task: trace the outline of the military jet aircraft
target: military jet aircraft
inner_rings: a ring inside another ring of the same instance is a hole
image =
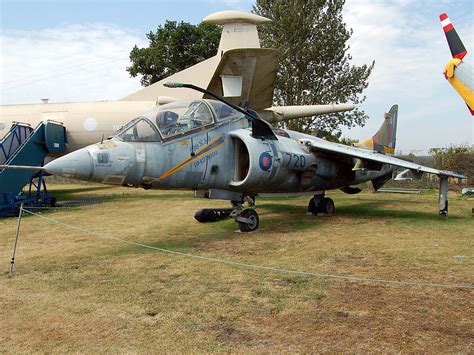
[[[425,172],[440,176],[440,216],[447,217],[447,187],[448,177],[464,178],[461,174],[434,169],[401,159],[383,152],[395,149],[395,134],[397,118],[397,106],[393,107],[385,117],[382,127],[372,139],[370,149],[339,144],[295,131],[274,128],[254,111],[237,106],[209,91],[190,84],[176,83],[166,83],[168,87],[194,89],[213,98],[174,102],[157,108],[133,120],[107,140],[81,149],[48,163],[44,168],[48,173],[82,180],[149,189],[190,189],[211,199],[229,200],[233,206],[228,209],[206,209],[198,211],[195,216],[198,221],[207,222],[229,217],[234,218],[242,232],[255,231],[259,225],[259,217],[254,208],[243,208],[244,204],[254,207],[256,195],[264,193],[274,193],[315,192],[308,205],[309,212],[331,214],[335,211],[334,201],[324,195],[326,190],[341,189],[349,194],[360,192],[354,185],[371,180],[376,190],[392,177],[392,173],[399,168],[406,169],[397,175],[398,180],[418,178]]]
[[[467,55],[467,51],[449,18],[447,14],[443,13],[440,18],[447,41],[452,55],[452,59],[445,66],[444,74],[447,80],[464,100],[472,116],[474,116],[474,69],[471,63],[467,63],[462,59]]]

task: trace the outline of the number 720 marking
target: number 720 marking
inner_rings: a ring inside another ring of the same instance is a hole
[[[283,153],[286,154],[287,158],[287,160],[286,167],[303,168],[305,167],[306,163],[306,157],[303,155],[293,154],[286,152]]]

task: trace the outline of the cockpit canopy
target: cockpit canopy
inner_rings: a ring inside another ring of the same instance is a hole
[[[131,121],[114,135],[125,142],[158,142],[164,139],[181,136],[189,132],[198,131],[203,127],[208,126],[226,120],[241,119],[244,115],[231,107],[215,100],[203,100],[183,101],[179,101],[156,107],[155,109]]]

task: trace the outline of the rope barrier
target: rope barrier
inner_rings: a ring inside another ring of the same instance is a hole
[[[237,261],[209,257],[176,251],[152,246],[115,237],[109,236],[99,233],[91,231],[50,218],[46,217],[23,208],[23,212],[38,217],[47,221],[61,225],[71,229],[103,239],[116,241],[122,243],[141,247],[173,255],[191,258],[216,263],[250,269],[268,271],[305,276],[310,276],[323,278],[374,283],[408,286],[418,286],[453,289],[474,289],[474,284],[445,284],[420,281],[389,280],[354,276],[302,271],[255,264],[250,264]]]

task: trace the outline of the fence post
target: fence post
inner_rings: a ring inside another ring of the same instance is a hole
[[[13,276],[12,275],[14,265],[15,261],[16,251],[19,237],[21,218],[22,220],[23,208],[23,203],[21,203],[20,207],[19,214],[17,222],[16,231],[16,235],[12,257],[10,263],[9,273],[9,277]]]

